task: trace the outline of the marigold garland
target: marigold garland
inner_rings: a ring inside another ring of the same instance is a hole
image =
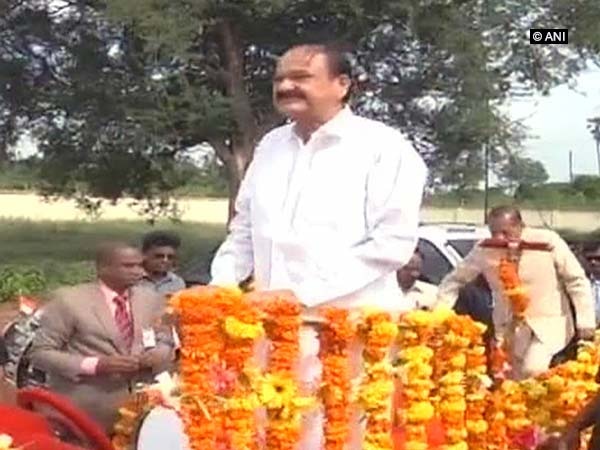
[[[266,445],[269,450],[293,450],[299,441],[301,429],[301,408],[308,405],[295,403],[293,396],[286,393],[290,392],[297,393],[297,386],[295,369],[299,359],[299,335],[301,323],[301,307],[292,294],[287,292],[271,292],[263,300],[263,310],[266,315],[264,326],[268,338],[271,344],[268,366],[268,378],[275,382],[270,384],[275,392],[283,392],[287,394],[281,400],[270,403],[266,402],[268,421],[265,435]],[[270,389],[268,382],[262,389]],[[263,404],[265,399],[263,395]]]
[[[505,409],[505,400],[504,393],[499,390],[494,390],[489,394],[488,405],[485,416],[488,426],[488,433],[486,437],[486,450],[509,450],[509,439],[507,433],[506,416],[504,411]]]
[[[595,378],[600,362],[600,355],[598,341],[594,344],[583,344],[578,350],[576,359],[568,361],[535,378],[522,381],[521,384],[526,397],[526,404],[530,418],[548,434],[563,431],[564,428],[598,392],[599,388]],[[585,431],[582,438],[582,448],[586,448],[589,437]]]
[[[369,450],[390,450],[394,447],[391,434],[392,430],[391,398],[394,391],[394,384],[393,367],[389,359],[391,348],[395,341],[398,331],[397,325],[391,319],[390,313],[371,313],[366,315],[358,330],[364,344],[363,354],[364,372],[358,392],[358,400],[365,414],[366,424],[362,448]]]
[[[500,259],[498,270],[499,278],[502,288],[503,295],[510,304],[514,319],[517,321],[521,321],[525,319],[525,313],[529,305],[530,300],[526,290],[522,284],[518,272],[518,263],[512,257],[504,257]]]
[[[434,417],[435,411],[434,406],[430,400],[430,394],[435,385],[432,379],[433,372],[432,361],[434,354],[433,350],[427,345],[430,339],[434,334],[436,325],[433,314],[419,310],[404,313],[400,318],[399,325],[398,342],[399,346],[398,359],[399,365],[398,374],[401,386],[401,401],[396,412],[396,417],[399,426],[404,428],[406,436],[405,450],[428,450],[427,423]]]
[[[427,425],[437,413],[445,425],[447,442],[443,450],[512,450],[530,448],[536,426],[548,433],[559,432],[599,389],[595,377],[600,358],[598,344],[580,347],[576,360],[565,363],[536,378],[519,382],[498,378],[497,387],[490,392],[486,370],[487,362],[482,337],[484,327],[468,318],[442,309],[431,312],[412,311],[402,315],[396,326],[387,313],[366,311],[358,331],[364,342],[363,359],[365,368],[356,397],[366,414],[366,431],[362,448],[380,450],[392,448],[389,406],[393,391],[393,370],[387,359],[397,333],[398,353],[402,400],[395,417],[406,432],[405,450],[426,450],[428,446]],[[296,379],[302,309],[293,296],[283,292],[256,293],[243,296],[238,290],[204,287],[180,292],[173,297],[172,303],[179,316],[182,344],[181,369],[181,413],[192,450],[211,448],[249,450],[257,449],[255,410],[264,405],[268,417],[265,446],[267,450],[293,450],[299,443],[302,411],[315,405],[315,398],[303,397]],[[323,371],[322,399],[325,407],[325,450],[342,450],[349,438],[351,393],[350,366],[350,342],[355,336],[347,311],[325,308],[319,311],[324,320],[320,336]],[[150,398],[135,404],[127,403],[122,409],[114,446],[119,450],[129,450],[136,422],[144,411],[156,406]],[[256,340],[265,337],[272,343],[265,374],[252,362]],[[510,270],[502,270],[507,291],[519,286],[516,265],[511,262]]]
[[[488,368],[486,356],[486,347],[484,343],[483,336],[486,328],[485,325],[474,322],[466,322],[465,320],[464,325],[469,327],[469,333],[471,337],[470,345],[466,351],[466,397],[467,407],[465,415],[466,427],[468,433],[467,442],[470,450],[487,450],[486,442],[486,438],[489,426],[485,418],[485,414],[487,407],[489,394],[488,389],[491,385],[491,381],[487,375]]]
[[[325,413],[324,434],[324,450],[344,450],[350,436],[351,404],[349,396],[351,388],[350,361],[350,345],[354,335],[354,328],[349,318],[348,311],[334,308],[324,308],[319,311],[325,321],[319,334],[320,346],[319,356],[322,362],[322,399]]]
[[[265,335],[261,320],[261,312],[254,302],[248,301],[246,297],[234,298],[232,303],[228,305],[229,313],[222,321],[222,330],[224,345],[221,357],[225,370],[230,371],[233,381],[219,394],[226,398],[222,417],[223,423],[223,448],[235,450],[251,450],[256,448],[257,444],[256,434],[257,428],[255,411],[259,404],[259,400],[253,392],[250,383],[242,381],[249,367],[251,368],[256,340]]]
[[[238,290],[204,286],[178,292],[170,300],[171,305],[179,315],[182,346],[180,364],[181,386],[181,413],[192,450],[204,450],[222,444],[224,434],[222,428],[225,416],[223,405],[219,401],[218,396],[227,390],[233,382],[233,375],[226,377],[227,369],[219,360],[224,348],[224,342],[221,321],[223,313],[231,311],[231,306],[239,303],[241,292]]]
[[[454,450],[466,450],[468,433],[466,426],[465,415],[467,408],[465,387],[466,383],[466,351],[473,339],[470,335],[471,329],[469,325],[472,321],[467,316],[451,315],[444,321],[442,328],[444,332],[443,337],[444,346],[435,355],[435,364],[440,367],[439,390],[440,401],[438,412],[446,430],[447,448]]]

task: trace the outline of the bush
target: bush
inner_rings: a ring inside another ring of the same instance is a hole
[[[10,267],[5,267],[0,270],[0,302],[12,301],[16,299],[21,295],[35,295],[44,292],[47,288],[47,282],[46,278],[42,272],[36,269],[30,268],[22,269]]]

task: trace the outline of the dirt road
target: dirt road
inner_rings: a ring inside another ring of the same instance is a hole
[[[83,221],[90,220],[83,212],[77,209],[74,202],[63,200],[49,203],[34,194],[0,194],[0,219],[22,219],[36,221]],[[587,211],[583,212],[572,211],[527,210],[523,212],[525,221],[532,226],[544,226],[561,229],[570,229],[581,232],[593,231],[600,228],[600,212]],[[220,199],[183,198],[178,200],[178,205],[181,210],[181,219],[187,222],[194,222],[216,224],[224,224],[227,217],[227,201]],[[424,208],[421,220],[431,222],[455,222],[482,224],[483,211],[479,209]],[[136,220],[140,218],[135,209],[131,207],[131,200],[124,200],[113,206],[109,205],[103,208],[100,220]]]

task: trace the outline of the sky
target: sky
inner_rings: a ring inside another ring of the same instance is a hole
[[[524,151],[526,155],[542,162],[548,171],[551,181],[569,181],[569,151],[573,150],[573,174],[598,174],[598,165],[596,157],[595,143],[587,126],[587,118],[600,116],[600,69],[596,68],[583,73],[578,77],[576,86],[572,89],[565,85],[554,88],[547,97],[537,96],[523,100],[513,100],[509,107],[509,113],[514,120],[523,119],[523,123],[529,128],[528,133],[532,136],[524,143]]]
[[[554,88],[548,96],[537,96],[513,100],[508,106],[509,113],[513,120],[521,120],[528,128],[529,138],[525,141],[523,150],[526,155],[542,162],[548,171],[551,181],[569,181],[569,151],[573,150],[574,174],[599,174],[595,150],[595,143],[590,132],[587,128],[587,118],[600,116],[600,68],[595,68],[582,73],[578,78],[573,89],[565,85]],[[17,150],[22,157],[36,152],[35,144],[26,138],[21,140]],[[202,154],[197,157],[202,159]]]

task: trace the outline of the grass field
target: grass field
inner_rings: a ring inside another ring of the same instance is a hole
[[[153,227],[143,222],[122,221],[89,223],[73,222],[41,222],[0,220],[0,302],[2,298],[2,289],[14,289],[15,284],[25,284],[24,289],[27,290],[28,281],[24,281],[21,275],[26,272],[34,270],[44,277],[44,286],[49,289],[64,284],[73,284],[90,279],[93,275],[92,260],[96,246],[103,241],[116,240],[139,244],[141,236],[146,232],[156,229],[166,229],[177,232],[182,238],[182,247],[180,251],[180,262],[182,267],[194,260],[206,259],[211,251],[222,239],[225,231],[223,225],[209,225],[197,223],[185,224],[159,224]]]

